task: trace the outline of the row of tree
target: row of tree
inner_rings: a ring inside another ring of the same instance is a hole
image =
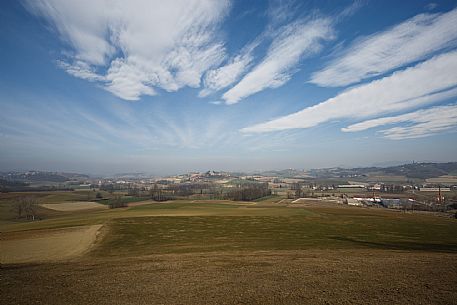
[[[237,201],[250,201],[258,199],[267,196],[271,195],[271,191],[268,187],[268,183],[251,183],[253,184],[241,185],[236,188],[232,189],[225,193],[225,199]]]

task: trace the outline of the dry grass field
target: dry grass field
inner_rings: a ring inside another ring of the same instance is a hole
[[[60,229],[41,230],[12,232],[3,234],[0,243],[0,263],[4,264],[19,263],[42,262],[46,261],[51,262],[63,260],[78,256],[88,251],[95,241],[101,225],[95,225],[91,226],[83,226]]]
[[[264,201],[250,203],[223,201],[178,201],[159,203],[148,201],[130,207],[110,210],[76,210],[51,214],[44,220],[32,222],[19,222],[10,219],[0,225],[2,233],[2,267],[0,271],[0,293],[4,304],[455,304],[457,299],[457,223],[455,219],[422,213],[407,213],[382,209],[354,208],[325,203],[293,204],[280,198],[268,198]]]
[[[62,263],[7,266],[3,268],[0,286],[3,304],[73,304],[77,305],[98,304],[122,305],[135,304],[456,304],[455,288],[457,284],[455,254],[445,253],[380,250],[311,250],[302,251],[284,251],[187,253],[145,256],[133,258],[88,258]]]
[[[441,176],[439,177],[426,179],[426,182],[429,183],[434,183],[441,184],[439,183],[446,184],[453,184],[457,183],[457,176],[445,175],[446,176]]]

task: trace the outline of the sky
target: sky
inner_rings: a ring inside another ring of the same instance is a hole
[[[416,161],[457,161],[457,5],[456,1],[386,0],[335,1],[325,0],[302,1],[156,0],[85,0],[75,1],[53,0],[5,0],[0,2],[0,170],[33,170],[68,171],[95,174],[138,172],[160,175],[209,170],[250,171],[291,168],[304,169],[339,166],[350,167],[380,165]]]

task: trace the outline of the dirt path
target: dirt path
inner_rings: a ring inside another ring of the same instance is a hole
[[[95,241],[98,233],[102,225],[94,225],[90,226],[84,226],[52,230],[46,230],[28,231],[12,233],[3,233],[0,242],[0,263],[26,263],[33,262],[56,261],[63,260],[75,257],[84,253],[88,250]]]

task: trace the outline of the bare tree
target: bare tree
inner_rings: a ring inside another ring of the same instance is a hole
[[[129,205],[127,203],[123,201],[120,195],[115,195],[113,199],[111,199],[109,206],[110,209],[126,207]]]
[[[16,200],[12,206],[12,210],[16,215],[17,218],[22,218],[22,217],[24,213],[24,207],[21,200]]]
[[[17,214],[17,218],[21,218],[25,217],[28,220],[32,220],[32,221],[36,220],[37,216],[38,206],[38,200],[34,197],[19,197],[13,205],[13,211]]]

